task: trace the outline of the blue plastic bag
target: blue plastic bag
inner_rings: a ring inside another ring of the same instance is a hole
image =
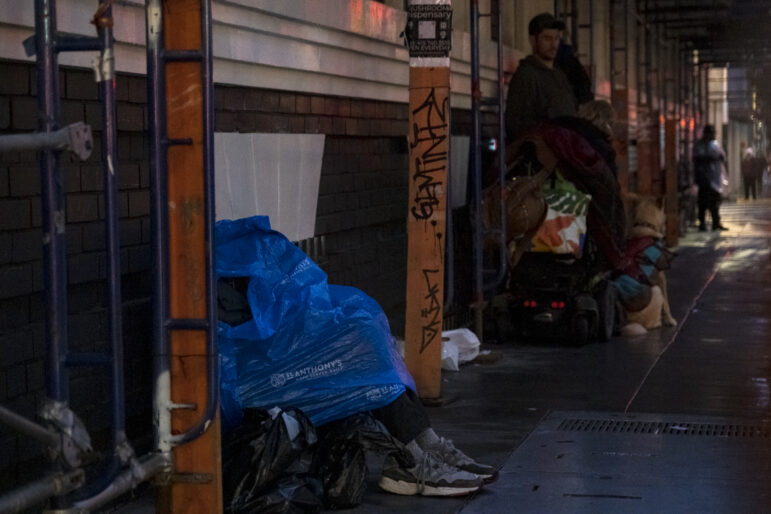
[[[254,318],[235,327],[219,322],[219,340],[221,359],[221,408],[224,425],[232,427],[239,424],[242,408],[296,407],[300,409],[317,425],[387,405],[409,388],[415,391],[415,384],[398,352],[385,315],[377,302],[359,290],[351,287],[328,285],[326,274],[298,248],[279,232],[271,230],[267,216],[257,216],[236,220],[222,220],[215,225],[215,242],[216,271],[218,277],[250,277],[247,298]]]

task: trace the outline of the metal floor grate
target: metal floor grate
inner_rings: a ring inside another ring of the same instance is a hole
[[[767,439],[771,438],[771,426],[763,424],[758,425],[728,424],[657,422],[626,420],[576,419],[564,419],[556,429],[560,431],[622,433],[655,434],[728,437],[739,438],[756,438]]]

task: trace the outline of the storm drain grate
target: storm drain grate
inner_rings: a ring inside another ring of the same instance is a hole
[[[771,427],[766,425],[725,424],[661,422],[653,422],[626,420],[578,419],[564,419],[556,429],[561,431],[652,434],[730,437],[737,438],[754,438],[767,439],[771,438]]]

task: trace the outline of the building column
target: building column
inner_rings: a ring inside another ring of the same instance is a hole
[[[407,269],[405,335],[405,362],[415,381],[419,396],[423,398],[439,399],[441,390],[441,354],[444,307],[444,272],[447,170],[449,160],[450,110],[449,105],[450,65],[449,54],[451,7],[451,0],[440,0],[434,4],[413,2],[409,5],[407,31],[410,52],[408,148],[409,154],[409,197],[407,217]]]

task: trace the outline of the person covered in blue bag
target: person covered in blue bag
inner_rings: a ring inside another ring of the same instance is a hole
[[[219,340],[221,360],[221,409],[224,429],[238,426],[244,408],[299,407],[316,426],[370,410],[397,440],[403,443],[414,458],[414,466],[406,467],[390,456],[386,458],[379,484],[386,491],[402,495],[457,496],[471,493],[498,477],[496,468],[475,461],[456,448],[451,441],[436,434],[425,409],[417,396],[415,384],[398,351],[385,315],[377,302],[356,288],[327,284],[326,274],[281,233],[271,230],[267,216],[217,222],[215,230],[215,250],[220,306]]]

